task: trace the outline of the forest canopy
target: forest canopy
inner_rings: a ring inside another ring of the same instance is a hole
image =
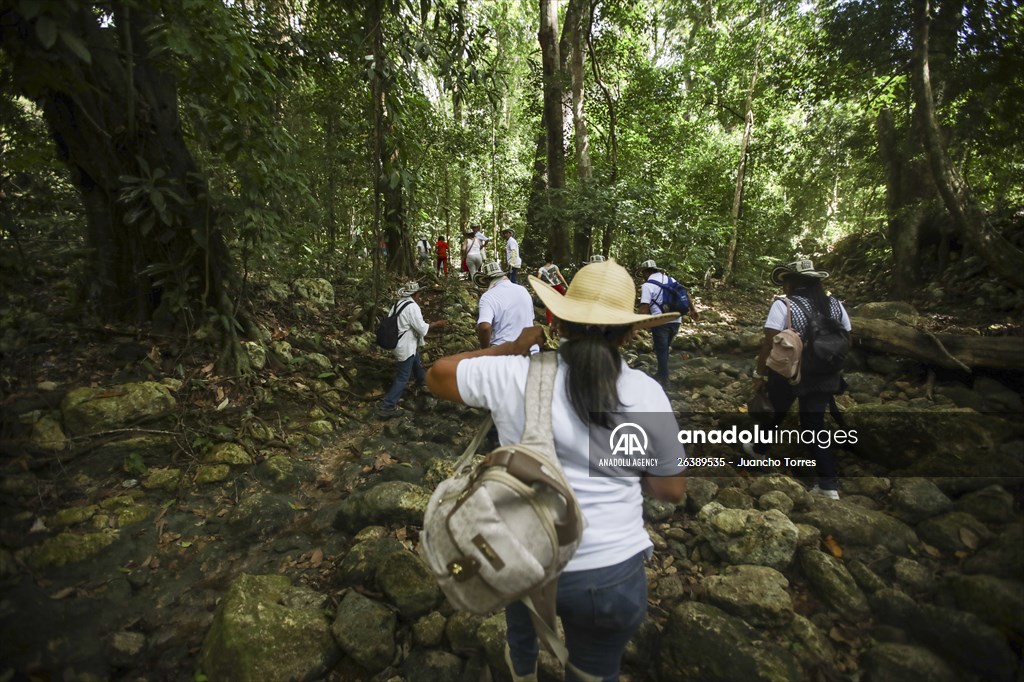
[[[514,227],[529,267],[549,249],[566,268],[600,252],[631,266],[651,257],[686,279],[754,280],[776,261],[825,253],[851,235],[874,247],[863,256],[894,267],[893,294],[905,294],[946,262],[952,244],[968,245],[1008,285],[1021,288],[1020,247],[1006,236],[1020,222],[1024,99],[1024,10],[1014,1],[721,0],[539,0],[367,0],[363,2],[191,0],[80,2],[73,0],[0,0],[0,145],[0,226],[6,267],[29,268],[16,249],[28,240],[48,240],[80,254],[79,295],[88,315],[187,329],[212,324],[224,338],[223,364],[244,371],[237,340],[253,333],[246,314],[246,285],[255,276],[363,277],[376,300],[390,277],[414,274],[413,242],[421,235],[453,242],[473,223],[492,236]]]

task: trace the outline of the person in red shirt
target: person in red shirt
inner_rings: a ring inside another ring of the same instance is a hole
[[[443,271],[446,277],[449,273],[449,259],[448,252],[449,246],[443,235],[438,235],[436,243],[436,259],[437,263],[436,267],[439,272]]]

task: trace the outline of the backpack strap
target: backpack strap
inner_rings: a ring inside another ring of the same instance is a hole
[[[551,412],[554,383],[557,370],[557,353],[536,353],[531,359],[524,397],[525,424],[521,442],[543,453],[548,459],[557,464],[558,460],[553,441]]]

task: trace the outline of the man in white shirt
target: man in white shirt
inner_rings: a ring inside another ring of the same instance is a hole
[[[514,229],[509,227],[502,230],[502,235],[506,239],[505,250],[505,258],[508,268],[508,278],[513,284],[518,284],[518,272],[522,265],[518,244],[514,236]]]
[[[418,265],[422,268],[429,265],[431,247],[426,235],[424,234],[420,234],[416,243],[416,248],[418,260]]]
[[[642,285],[639,311],[643,314],[660,314],[666,312],[661,304],[664,299],[665,293],[661,285],[668,285],[670,278],[653,260],[646,260],[641,265],[639,271],[644,281]],[[653,348],[657,359],[657,371],[655,378],[667,391],[669,387],[669,374],[668,367],[671,344],[680,327],[680,321],[675,321],[656,326],[651,328]],[[695,321],[700,318],[695,305],[691,299],[689,314]]]
[[[535,325],[533,300],[526,288],[512,283],[501,269],[500,264],[496,261],[491,261],[484,264],[482,273],[491,279],[488,289],[480,298],[477,326],[477,333],[481,348],[498,345],[518,338],[523,329]]]
[[[439,320],[428,323],[424,320],[419,304],[421,290],[417,282],[409,282],[398,291],[398,300],[388,312],[389,316],[398,311],[398,342],[393,352],[397,365],[393,382],[378,408],[378,416],[384,420],[397,416],[400,412],[397,406],[411,375],[417,386],[423,386],[425,379],[425,370],[420,359],[419,345],[430,330],[446,326],[448,320]]]

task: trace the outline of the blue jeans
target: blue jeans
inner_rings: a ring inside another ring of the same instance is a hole
[[[657,359],[658,367],[655,378],[663,387],[667,387],[669,379],[668,366],[669,354],[672,341],[679,329],[681,323],[668,323],[651,328],[653,346]]]
[[[642,552],[616,565],[589,570],[562,573],[558,579],[557,602],[556,610],[564,629],[570,663],[580,670],[609,682],[617,680],[623,654],[628,643],[643,622],[647,608],[647,584],[644,566],[646,552]],[[539,645],[528,609],[519,601],[505,607],[510,657],[518,675],[533,673],[539,653]],[[573,682],[577,678],[567,667],[566,682]]]
[[[794,401],[798,401],[800,430],[825,431],[825,414],[832,398],[832,393],[813,393],[797,396],[792,385],[785,378],[773,371],[768,371],[767,388],[775,415],[769,428],[775,429],[782,423]],[[838,490],[838,471],[835,458],[830,448],[821,445],[816,438],[811,453],[816,462],[815,473],[819,487],[825,490]],[[758,454],[766,454],[770,446],[765,445],[756,445],[753,450]]]
[[[518,278],[519,268],[509,267],[508,272],[508,276],[509,280],[513,283],[518,283]]]
[[[396,407],[407,384],[411,374],[419,385],[425,381],[425,371],[417,351],[405,360],[398,363],[394,380],[390,388],[386,394],[381,404],[382,408],[390,410]]]

